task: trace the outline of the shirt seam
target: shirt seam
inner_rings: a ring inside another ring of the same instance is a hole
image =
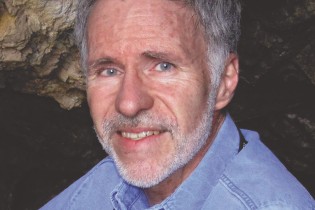
[[[275,207],[290,207],[290,209],[294,210],[294,209],[298,210],[299,208],[297,206],[289,204],[287,202],[279,200],[275,201],[269,202],[264,203],[260,206],[259,207],[257,210],[260,210],[258,209],[262,210],[266,208]]]
[[[130,205],[128,205],[127,209],[131,209],[131,208],[136,202],[137,201],[139,200],[141,193],[142,192],[139,192],[133,202],[132,201]]]
[[[248,195],[242,190],[233,183],[227,176],[223,174],[220,178],[220,182],[228,189],[231,194],[232,194],[242,202],[248,209],[257,210],[258,208],[254,201],[253,201],[249,195]]]

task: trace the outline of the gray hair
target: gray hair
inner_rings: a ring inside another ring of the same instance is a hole
[[[182,2],[194,9],[198,20],[204,28],[205,34],[205,38],[208,44],[208,60],[211,78],[211,88],[217,89],[220,82],[222,72],[224,71],[225,62],[229,55],[229,53],[237,53],[237,45],[240,34],[240,26],[241,6],[239,0],[176,0]],[[84,73],[87,73],[87,32],[86,30],[87,22],[90,10],[97,0],[81,0],[78,7],[77,20],[75,28],[75,33],[76,41],[81,53],[81,61]]]

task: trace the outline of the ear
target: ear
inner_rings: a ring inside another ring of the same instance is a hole
[[[239,74],[239,61],[237,56],[233,53],[231,53],[226,61],[224,72],[223,72],[218,90],[215,107],[215,111],[220,110],[227,106],[232,99],[237,85],[238,84]]]

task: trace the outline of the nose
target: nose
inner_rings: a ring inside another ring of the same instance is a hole
[[[115,103],[116,111],[128,117],[132,117],[136,116],[139,112],[150,109],[153,105],[154,101],[152,96],[150,94],[148,87],[147,88],[142,79],[136,74],[138,73],[131,72],[127,72],[129,73],[125,73],[125,74],[120,87]]]

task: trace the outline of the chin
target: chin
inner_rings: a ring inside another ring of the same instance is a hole
[[[124,163],[113,153],[112,157],[120,174],[125,181],[130,184],[140,188],[149,188],[157,185],[171,175],[178,167],[174,167],[174,165],[170,157],[165,158],[163,164],[157,164],[155,160],[154,162],[149,161],[143,162],[144,161]]]

